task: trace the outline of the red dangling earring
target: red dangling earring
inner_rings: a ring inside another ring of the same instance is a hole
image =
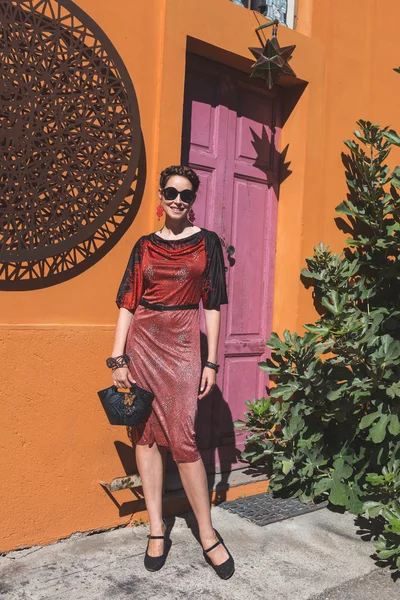
[[[195,214],[193,208],[190,208],[189,212],[188,213],[188,219],[191,224],[193,224],[195,220]]]
[[[161,201],[157,207],[156,212],[158,219],[159,220],[160,220],[164,213],[164,210],[162,206]]]

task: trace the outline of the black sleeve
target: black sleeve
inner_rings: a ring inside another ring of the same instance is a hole
[[[204,309],[218,309],[221,304],[227,304],[228,302],[226,285],[225,268],[222,246],[219,238],[217,234],[213,232],[208,232],[205,239],[206,263],[206,268],[203,275],[202,290],[202,300]]]
[[[136,310],[143,292],[143,279],[142,258],[143,238],[140,238],[133,248],[124,274],[118,290],[116,301],[118,308],[125,308],[133,312]]]

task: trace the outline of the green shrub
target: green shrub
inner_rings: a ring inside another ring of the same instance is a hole
[[[266,344],[271,353],[270,357],[259,365],[277,385],[269,389],[269,397],[247,402],[248,410],[243,421],[237,421],[234,425],[249,432],[243,457],[251,463],[267,465],[271,473],[271,490],[309,502],[325,499],[357,515],[379,518],[384,524],[382,533],[375,543],[379,558],[393,562],[400,568],[400,250],[400,166],[391,171],[385,162],[392,145],[400,146],[400,139],[395,132],[369,122],[359,121],[355,141],[345,141],[349,151],[343,158],[349,192],[346,200],[337,207],[338,225],[350,234],[342,255],[334,254],[322,243],[315,247],[313,257],[306,259],[307,269],[302,270],[303,281],[313,287],[315,304],[320,317],[315,323],[305,325],[304,336],[285,331],[282,338],[273,332]]]

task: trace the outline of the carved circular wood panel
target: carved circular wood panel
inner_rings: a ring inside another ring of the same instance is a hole
[[[138,169],[142,141],[138,107],[133,84],[119,55],[105,34],[90,17],[72,2],[65,0],[0,0],[0,290],[19,290],[41,288],[71,278],[92,265],[108,251],[121,236],[136,214],[141,195],[144,172]]]

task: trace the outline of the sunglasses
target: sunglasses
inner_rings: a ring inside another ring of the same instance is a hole
[[[163,195],[166,200],[171,201],[175,200],[177,197],[179,195],[182,202],[188,204],[194,200],[196,195],[194,191],[189,189],[185,189],[180,191],[173,187],[167,187],[162,190]]]

